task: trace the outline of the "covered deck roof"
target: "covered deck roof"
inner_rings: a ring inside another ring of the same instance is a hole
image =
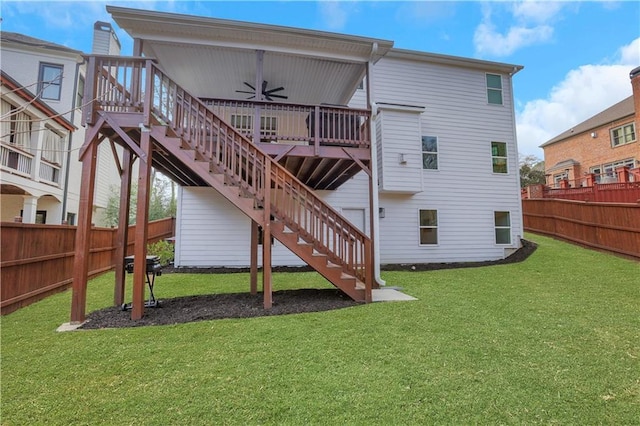
[[[277,94],[288,97],[283,101],[299,104],[321,104],[346,105],[365,76],[368,61],[375,62],[392,49],[393,41],[293,28],[144,10],[107,6],[107,10],[119,26],[141,44],[141,53],[146,56],[156,58],[164,71],[189,92],[205,98],[236,99],[247,99],[250,95],[236,90],[249,90],[245,82],[254,86],[259,68],[267,90],[283,87]],[[265,51],[259,67],[256,51]]]

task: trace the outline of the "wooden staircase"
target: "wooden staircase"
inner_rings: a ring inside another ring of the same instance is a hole
[[[156,151],[187,168],[207,185],[215,189],[252,220],[263,227],[268,225],[274,237],[334,285],[356,301],[370,302],[373,279],[372,245],[370,238],[350,223],[281,165],[262,151],[248,139],[220,118],[200,100],[186,92],[161,71],[152,61],[147,60],[144,66],[137,65],[131,66],[131,74],[139,73],[138,86],[127,88],[118,83],[111,68],[97,66],[97,91],[104,90],[107,94],[116,91],[121,94],[97,111],[98,116],[105,118],[114,112],[133,111],[140,114],[150,133]],[[107,96],[96,93],[97,100]]]

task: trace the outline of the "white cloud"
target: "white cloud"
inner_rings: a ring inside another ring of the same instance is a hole
[[[328,28],[335,31],[343,29],[346,25],[348,14],[345,3],[337,1],[320,1],[318,5],[323,21]]]
[[[520,48],[549,40],[553,34],[553,28],[549,26],[543,25],[532,28],[528,28],[519,26],[511,27],[507,33],[503,35],[497,32],[494,25],[490,23],[483,23],[478,26],[474,35],[474,41],[476,48],[476,52],[481,55],[500,56],[508,56]]]
[[[640,37],[639,37],[626,46],[621,47],[618,52],[620,58],[620,62],[624,64],[640,64]]]
[[[396,21],[402,23],[410,23],[411,25],[428,26],[436,22],[452,19],[455,15],[456,9],[456,2],[426,1],[413,1],[411,2],[403,2],[399,4],[396,13]]]
[[[512,14],[518,19],[525,21],[530,21],[538,23],[544,23],[554,18],[560,11],[564,5],[558,2],[525,1],[521,2],[513,3]]]
[[[628,73],[640,63],[640,37],[618,50],[618,56],[612,64],[584,65],[570,71],[561,82],[554,86],[546,99],[539,99],[528,102],[516,115],[519,152],[523,154],[534,154],[540,158],[544,157],[542,151],[538,146],[550,139],[578,124],[631,95],[632,91]]]
[[[525,1],[523,2],[511,3],[483,4],[482,8],[483,14],[482,22],[478,25],[474,34],[474,42],[476,54],[480,56],[487,55],[497,57],[507,56],[524,47],[547,42],[553,38],[554,30],[552,23],[558,19],[560,11],[565,7],[565,3]],[[496,12],[501,15],[506,14],[507,18],[495,17]],[[509,27],[505,30],[498,30],[499,26]],[[509,25],[502,25],[503,21]]]

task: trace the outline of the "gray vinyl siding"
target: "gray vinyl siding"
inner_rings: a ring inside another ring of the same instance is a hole
[[[424,108],[423,112],[405,112],[381,107],[375,122],[378,162],[379,206],[385,210],[385,217],[378,220],[381,264],[481,261],[502,259],[519,246],[519,239],[523,234],[518,172],[518,161],[510,77],[503,73],[503,105],[489,105],[487,99],[484,70],[430,63],[426,61],[383,58],[374,66],[375,102],[379,104],[407,105]],[[179,253],[175,263],[180,266],[249,266],[249,220],[213,190],[204,188],[185,188],[182,192],[178,222]],[[361,173],[335,191],[319,191],[318,195],[337,209],[364,209],[366,232],[369,233],[368,179],[366,173]],[[420,246],[418,218],[420,209],[438,210],[438,245]],[[438,136],[438,170],[422,170],[421,135]],[[511,219],[511,245],[495,244],[494,211],[509,211]],[[495,174],[492,169],[491,141],[498,141],[507,143],[508,174]],[[301,261],[277,241],[273,248],[273,265],[300,265]],[[399,165],[398,154],[407,151],[407,168]]]
[[[380,219],[380,252],[382,264],[494,260],[502,258],[519,244],[518,238],[522,236],[522,226],[518,179],[518,160],[514,129],[510,77],[503,74],[503,93],[504,105],[488,105],[484,71],[406,60],[384,58],[375,66],[376,102],[408,105],[425,106],[425,111],[420,115],[421,135],[438,136],[438,170],[422,170],[422,192],[411,195],[380,193],[380,207],[385,209],[385,218]],[[438,210],[438,244],[434,246],[420,246],[419,241],[418,213],[420,209]],[[495,245],[493,211],[509,211],[511,215],[512,246]],[[507,142],[508,174],[493,174],[491,158],[491,141]],[[387,137],[386,121],[382,134],[382,145],[393,143],[393,137]],[[387,185],[388,170],[383,168],[384,186]],[[384,145],[383,153],[389,149]]]
[[[381,110],[377,119],[382,125],[380,148],[383,152],[381,157],[382,183],[378,189],[387,192],[416,193],[422,191],[422,161],[420,132],[420,117],[418,113],[392,110]],[[400,164],[400,158],[403,154],[406,164]]]
[[[212,188],[182,187],[180,191],[176,229],[177,245],[175,265],[179,267],[248,267],[250,263],[250,219]],[[337,208],[361,209],[365,210],[365,232],[369,232],[368,180],[365,173],[360,173],[341,187],[342,191],[318,191],[319,196]],[[304,262],[275,239],[272,249],[272,266],[305,266]],[[261,247],[259,253],[259,261],[261,265]]]

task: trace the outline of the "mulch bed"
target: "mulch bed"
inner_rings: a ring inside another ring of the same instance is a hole
[[[263,294],[253,295],[246,293],[220,294],[191,296],[161,300],[158,308],[145,308],[144,318],[133,322],[130,317],[130,311],[124,311],[117,307],[109,307],[87,314],[87,320],[79,329],[91,329],[133,327],[153,325],[165,325],[226,318],[242,318],[324,311],[350,307],[358,304],[339,290],[335,289],[301,289],[297,290],[285,290],[273,292],[273,307],[268,310],[263,309]],[[426,271],[444,269],[476,267],[521,262],[534,252],[537,246],[533,242],[522,240],[523,246],[509,257],[496,261],[478,262],[383,265],[384,270]],[[202,270],[181,269],[165,269],[162,273],[177,273],[186,272],[213,273],[238,272],[238,269],[224,270],[219,268]],[[274,268],[274,271],[305,270],[301,268]]]

